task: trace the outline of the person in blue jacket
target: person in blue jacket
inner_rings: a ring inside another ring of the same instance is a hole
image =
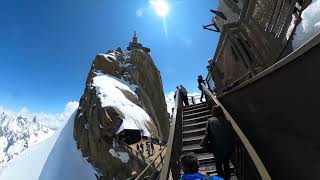
[[[197,158],[193,152],[189,152],[184,154],[180,157],[180,161],[182,169],[184,173],[181,177],[180,180],[223,180],[223,178],[216,176],[206,176],[198,172],[199,170],[199,163]]]

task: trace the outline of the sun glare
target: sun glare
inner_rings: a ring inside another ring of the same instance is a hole
[[[159,16],[164,17],[168,14],[169,10],[169,8],[168,3],[164,0],[154,0],[150,1],[150,2],[153,7],[155,11]]]

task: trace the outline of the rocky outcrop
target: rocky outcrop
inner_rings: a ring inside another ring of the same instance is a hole
[[[97,55],[93,63],[86,82],[86,86],[83,94],[80,100],[79,108],[75,117],[74,136],[78,147],[88,159],[101,173],[100,179],[125,179],[129,177],[132,170],[141,172],[146,164],[129,151],[127,147],[121,143],[119,133],[125,129],[140,129],[145,135],[149,135],[153,137],[159,137],[166,141],[168,135],[169,127],[168,116],[166,110],[166,105],[159,71],[154,64],[149,54],[139,49],[134,49],[128,52],[124,52],[119,48],[115,51],[108,51],[108,53]]]

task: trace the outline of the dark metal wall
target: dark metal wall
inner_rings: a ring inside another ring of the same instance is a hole
[[[218,98],[235,119],[252,144],[265,165],[270,174],[272,179],[320,179],[320,93],[320,69],[320,41],[317,45],[292,61],[267,75]],[[320,34],[317,38],[320,39]]]

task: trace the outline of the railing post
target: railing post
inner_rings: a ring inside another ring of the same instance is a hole
[[[194,97],[192,95],[191,99],[192,97],[192,104],[195,104]]]

